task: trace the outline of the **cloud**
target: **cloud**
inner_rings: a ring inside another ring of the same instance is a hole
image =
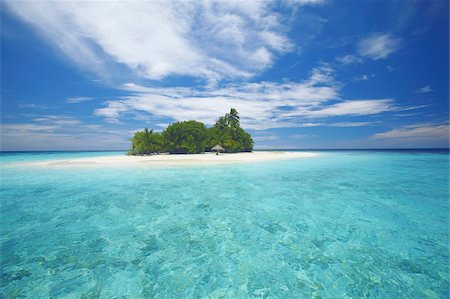
[[[302,82],[289,82],[281,83],[267,82],[231,84],[221,88],[200,90],[192,88],[151,88],[129,83],[123,87],[133,94],[116,100],[107,101],[104,107],[96,110],[95,114],[106,118],[111,121],[115,121],[124,116],[139,112],[145,112],[160,118],[169,118],[177,121],[191,119],[196,119],[207,124],[213,124],[219,116],[228,112],[231,107],[236,108],[242,115],[241,123],[247,128],[258,129],[284,127],[301,126],[303,122],[297,122],[285,117],[284,113],[300,110],[306,110],[315,107],[321,103],[338,98],[338,85],[333,81],[332,70],[325,66],[322,66],[312,70],[309,78]]]
[[[372,115],[400,109],[394,103],[394,99],[375,99],[355,100],[341,99],[339,95],[340,84],[334,80],[334,71],[328,66],[321,65],[311,71],[308,79],[300,82],[285,82],[281,83],[267,82],[230,84],[221,88],[209,89],[199,89],[183,87],[175,88],[164,88],[146,87],[130,83],[124,85],[124,89],[130,92],[130,95],[105,102],[103,107],[95,110],[95,114],[103,117],[112,122],[117,122],[121,119],[129,117],[133,118],[138,114],[146,113],[151,116],[155,123],[165,123],[169,121],[180,121],[194,119],[201,121],[208,125],[212,125],[220,115],[227,113],[232,107],[237,109],[242,115],[241,122],[246,129],[262,130],[272,128],[317,126],[322,125],[309,120],[316,118],[322,118],[342,116],[351,116]]]
[[[432,90],[431,85],[427,85],[415,91],[417,93],[423,94],[428,93],[429,93],[433,92],[433,88]]]
[[[253,137],[253,139],[255,142],[268,141],[272,141],[279,140],[279,136],[273,135],[269,135],[271,136],[257,136]]]
[[[329,124],[329,126],[334,127],[357,127],[368,126],[373,124],[373,122],[339,122],[337,123],[333,123]]]
[[[133,135],[133,130],[125,130],[122,128],[110,128],[95,124],[88,124],[69,116],[63,116],[46,115],[36,117],[24,123],[10,124],[3,124],[0,127],[1,140],[0,145],[1,150],[52,150],[57,149],[66,150],[91,149],[89,150],[104,149],[127,149],[129,146],[129,138]]]
[[[327,107],[320,109],[309,111],[306,116],[311,117],[327,117],[331,116],[358,115],[369,115],[376,114],[389,111],[396,110],[393,104],[394,103],[393,99],[378,99],[374,100],[349,100],[331,105]]]
[[[395,68],[389,65],[386,66],[387,71],[391,72],[395,71]]]
[[[55,149],[62,150],[125,150],[129,148],[129,142],[128,138],[133,135],[129,132],[121,132],[117,131],[113,133],[101,133],[85,130],[78,131],[70,133],[40,132],[25,132],[15,131],[14,133],[8,132],[1,128],[2,139],[0,145],[1,150],[5,151],[28,150],[38,151],[55,150]]]
[[[18,106],[19,108],[30,109],[36,109],[41,110],[48,109],[49,107],[45,105],[32,103],[25,103],[23,104],[19,104]]]
[[[285,0],[284,3],[289,6],[297,6],[314,5],[318,5],[326,3],[326,0]]]
[[[387,34],[376,33],[365,38],[360,40],[357,45],[357,51],[359,55],[351,54],[344,55],[335,57],[335,60],[339,63],[344,65],[355,64],[360,64],[364,62],[364,58],[370,58],[374,60],[378,60],[386,58],[399,49],[401,40],[392,36],[393,35]],[[387,68],[388,71],[393,71],[394,69],[388,65]]]
[[[41,132],[53,132],[58,126],[47,125],[27,124],[2,124],[1,128],[2,132],[16,133]]]
[[[386,58],[396,51],[397,51],[400,45],[400,39],[394,37],[389,34],[376,33],[366,38],[359,41],[358,46],[358,52],[361,56],[370,58],[374,60],[378,60]]]
[[[67,103],[77,103],[93,100],[93,98],[91,97],[72,97],[74,98],[69,98],[64,101]]]
[[[342,64],[347,65],[347,64],[362,63],[363,61],[363,59],[355,55],[353,55],[349,54],[349,55],[340,56],[336,57],[336,61],[337,61]]]
[[[111,3],[70,1],[52,2],[32,2],[10,1],[4,3],[10,11],[37,29],[42,36],[73,61],[82,67],[108,78],[110,68],[119,65],[131,71],[140,78],[159,80],[171,75],[192,76],[214,83],[225,78],[248,78],[270,67],[277,55],[291,50],[293,45],[286,35],[286,29],[280,16],[273,8],[275,4],[269,1],[140,1],[118,2]],[[304,4],[322,1],[299,1]]]
[[[327,125],[324,123],[300,123],[295,127],[315,127]]]
[[[309,81],[309,85],[324,84],[329,84],[336,83],[335,80],[335,71],[330,65],[326,63],[322,63],[319,67],[313,68],[311,72],[310,73]]]
[[[398,111],[407,111],[419,109],[431,106],[429,105],[428,105],[424,104],[426,105],[421,105],[413,106],[403,107],[396,110]]]
[[[425,143],[430,143],[433,141],[448,141],[449,137],[449,128],[448,124],[415,124],[398,128],[385,132],[375,134],[370,138],[375,139],[395,139],[418,142]]]
[[[73,117],[61,116],[50,115],[46,115],[44,116],[40,116],[32,120],[35,121],[35,122],[61,126],[62,125],[76,125],[81,124],[81,121]]]
[[[295,139],[302,139],[306,137],[308,137],[308,135],[302,134],[292,134],[294,135],[290,135],[289,137]]]
[[[353,76],[352,81],[355,82],[362,81],[366,81],[370,79],[371,78],[375,77],[375,74],[371,74],[367,75],[368,74],[362,74],[364,75],[359,75]]]

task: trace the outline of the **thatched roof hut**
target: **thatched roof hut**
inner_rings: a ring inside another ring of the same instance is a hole
[[[211,148],[211,151],[220,152],[222,152],[226,150],[221,146],[218,144]]]

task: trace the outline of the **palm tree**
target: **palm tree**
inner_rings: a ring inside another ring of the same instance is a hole
[[[219,118],[215,125],[218,129],[223,130],[228,126],[228,121],[227,117],[228,113],[226,116],[223,116],[219,117]]]
[[[228,113],[224,116],[220,116],[213,128],[215,133],[214,143],[222,145],[226,143],[231,137],[229,134],[229,115]]]
[[[147,129],[149,128],[145,128],[144,130],[144,134],[143,138],[144,140],[145,154],[150,154],[151,150],[152,136],[151,136],[153,133],[153,129],[149,130]]]
[[[232,108],[231,108],[229,113],[226,114],[227,121],[230,127],[234,128],[239,127],[239,125],[240,119],[239,114],[236,109]]]

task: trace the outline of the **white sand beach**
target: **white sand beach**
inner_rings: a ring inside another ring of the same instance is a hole
[[[76,166],[84,167],[89,166],[113,166],[136,165],[159,166],[193,165],[200,164],[204,165],[211,164],[234,163],[248,163],[261,161],[278,160],[301,158],[309,158],[317,156],[319,154],[307,152],[263,151],[258,151],[249,153],[234,153],[226,154],[222,153],[218,155],[214,153],[208,153],[184,155],[176,155],[164,154],[145,156],[108,156],[57,160],[34,162],[21,163],[22,165],[33,166]]]

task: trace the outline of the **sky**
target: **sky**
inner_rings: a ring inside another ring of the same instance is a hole
[[[447,0],[363,0],[285,0],[281,1],[77,1],[48,2],[44,1],[1,1],[1,150],[127,150],[133,133],[146,127],[161,131],[172,122],[195,119],[211,126],[222,115],[235,107],[240,114],[242,127],[253,135],[256,149],[339,149],[362,148],[448,148],[449,141],[449,5]]]

